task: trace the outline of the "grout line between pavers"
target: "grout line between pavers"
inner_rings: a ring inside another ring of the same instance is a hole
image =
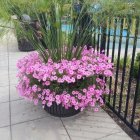
[[[108,134],[100,138],[94,139],[97,140],[101,140],[112,135],[117,134],[122,132],[120,130],[119,132],[115,132],[110,134]]]
[[[25,123],[34,121],[42,119],[52,117],[50,116],[44,116],[46,117],[42,117],[34,119],[21,122],[11,124],[11,125],[11,127],[16,125]],[[10,125],[4,125],[6,126],[1,126],[0,128],[2,128],[9,127]]]
[[[25,123],[34,121],[46,118],[50,118],[52,116],[44,116],[46,117],[42,117],[34,119],[21,122],[11,124],[11,126],[13,126]]]
[[[16,99],[8,101],[0,102],[0,105],[6,103],[13,102],[21,100],[24,100],[22,98],[20,99]]]
[[[7,85],[0,85],[0,88],[5,87],[9,87],[9,85],[13,86],[17,86],[16,85],[15,83],[11,83]],[[9,79],[9,78],[8,77],[8,79]]]
[[[72,140],[69,133],[68,132],[68,131],[63,122],[61,118],[60,119],[60,120],[68,136],[70,140]]]
[[[0,88],[5,87],[9,87],[9,85],[0,85]],[[9,81],[8,82],[9,84]]]
[[[9,89],[9,115],[10,129],[10,139],[12,140],[12,133],[11,120],[11,104],[10,99],[11,101],[10,92],[10,77],[9,64],[9,42],[7,38],[7,47],[8,61],[8,75]],[[8,36],[7,35],[7,37],[8,37]]]

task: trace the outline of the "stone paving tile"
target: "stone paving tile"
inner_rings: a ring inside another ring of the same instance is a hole
[[[73,136],[72,135],[71,140],[133,140],[131,138],[127,137],[122,137],[114,135],[110,135],[112,136],[108,136],[101,138],[97,138],[93,137],[95,138],[90,138],[79,136]],[[93,135],[94,135],[94,134],[93,133]]]
[[[18,60],[19,59],[8,58],[12,60],[9,60],[9,66],[15,66],[16,67]]]
[[[7,87],[0,87],[0,103],[4,102],[8,102],[9,100],[9,86],[5,86]]]
[[[0,55],[3,55],[5,52],[7,55],[7,44],[0,44]]]
[[[128,137],[123,131],[110,117],[107,113],[102,110],[100,110],[100,112],[86,111],[79,114],[75,116],[71,117],[71,119],[67,118],[62,118],[63,123],[69,134],[72,139],[73,140],[79,139],[81,140],[85,139],[86,140],[90,139],[94,140],[106,137],[107,136],[114,135],[118,133],[123,132],[122,135],[123,133],[125,134],[121,136],[129,140],[132,139]],[[121,137],[120,135],[116,135],[116,137]]]
[[[3,50],[1,50],[0,55],[0,59],[1,61],[5,59],[8,61],[8,53],[7,52],[3,52]],[[0,47],[0,49],[4,49],[2,48]]]
[[[16,85],[11,85],[10,88],[10,101],[23,99],[24,98],[20,97],[16,88]]]
[[[18,81],[18,80],[17,76],[16,78],[17,72],[12,72],[14,73],[10,73],[9,78],[10,76],[10,84],[13,85],[17,85]]]
[[[8,72],[8,66],[0,66],[0,70],[2,74],[2,71],[4,71]]]
[[[1,70],[0,68],[0,87],[9,85],[8,75],[8,71],[6,70]]]
[[[10,118],[9,107],[9,102],[5,103],[1,103],[0,106],[0,127],[6,126],[10,125],[10,120],[9,116]],[[0,137],[1,137],[1,136],[0,135]]]
[[[0,128],[0,139],[3,140],[11,140],[10,133],[10,127],[8,126],[9,127]]]
[[[7,67],[8,69],[8,61],[6,59],[8,58],[0,58],[0,67]]]
[[[5,42],[5,43],[0,40],[0,55],[7,54],[7,42]]]
[[[132,140],[130,137],[126,136],[119,136],[115,134],[111,134],[113,135],[108,135],[104,137],[99,139],[100,140]]]
[[[89,139],[91,138],[80,137],[76,136],[71,136],[71,140],[94,140],[93,138]]]
[[[36,106],[31,102],[24,100],[18,100],[16,101],[12,101],[11,104],[11,123],[14,124],[22,122],[31,120],[44,117],[51,116],[42,109],[42,105],[41,104]]]
[[[10,66],[9,67],[9,73],[11,74],[12,73],[16,73],[17,71],[18,70],[16,65],[12,65]]]
[[[61,122],[59,118],[49,117],[41,119],[39,119],[34,121],[26,122],[21,124],[13,125],[12,128],[12,139],[15,140],[70,140]]]
[[[71,138],[72,136],[72,140],[75,139],[76,136],[77,140],[81,139],[79,138],[84,138],[85,140],[90,139],[94,140],[98,139],[102,137],[105,137],[106,135],[107,134],[93,132],[82,131],[74,130],[68,130],[68,132],[70,136]]]

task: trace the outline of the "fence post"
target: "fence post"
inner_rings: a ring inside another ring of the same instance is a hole
[[[101,37],[101,41],[100,54],[102,51],[105,51],[106,45],[106,22],[101,28],[101,33],[102,31],[101,35],[102,33]],[[105,53],[106,52],[104,52],[104,53]]]

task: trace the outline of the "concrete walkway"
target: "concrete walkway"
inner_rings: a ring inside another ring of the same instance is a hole
[[[5,40],[0,41],[0,140],[132,140],[112,119],[107,113],[102,110],[101,109],[99,113],[95,113],[91,110],[84,111],[73,117],[67,118],[57,118],[51,116],[42,109],[41,105],[35,106],[31,103],[20,98],[19,97],[15,87],[17,82],[16,73],[16,63],[18,59],[27,54],[23,52],[19,52],[17,48],[17,43],[14,38],[11,34],[4,39]]]

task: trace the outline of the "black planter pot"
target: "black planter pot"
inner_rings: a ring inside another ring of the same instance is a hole
[[[27,40],[23,38],[21,39],[19,39],[18,42],[18,49],[21,51],[27,52],[30,51],[34,51],[35,50],[31,43]]]
[[[47,112],[53,116],[60,117],[69,117],[77,114],[81,111],[79,110],[75,110],[74,107],[68,108],[70,109],[66,109],[61,105],[62,104],[58,105],[54,102],[52,106],[50,107],[49,108],[46,104],[45,107],[46,108],[44,108]]]

